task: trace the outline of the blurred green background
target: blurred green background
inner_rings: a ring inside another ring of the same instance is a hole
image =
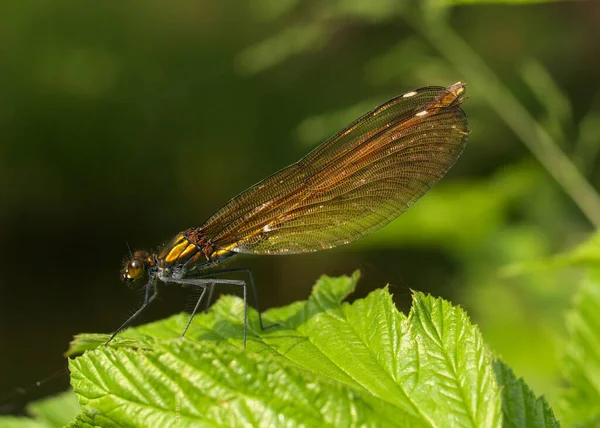
[[[463,104],[472,130],[466,151],[445,179],[401,218],[370,237],[340,249],[299,256],[241,257],[235,264],[253,270],[263,309],[306,298],[315,279],[322,274],[337,275],[363,271],[357,298],[389,283],[402,311],[410,306],[410,288],[425,291],[464,305],[490,345],[538,393],[554,397],[560,384],[558,372],[564,311],[570,303],[580,272],[539,270],[506,277],[504,267],[530,262],[573,247],[600,225],[598,153],[600,148],[600,2],[545,3],[526,5],[442,1],[396,2],[290,0],[242,2],[171,1],[81,2],[70,0],[1,2],[0,8],[0,397],[65,367],[64,352],[72,335],[82,332],[112,332],[133,312],[141,297],[119,282],[118,270],[128,247],[154,250],[180,230],[199,225],[226,201],[259,180],[293,162],[362,113],[388,99],[417,87],[467,81],[468,100]],[[170,286],[141,321],[155,320],[184,309],[188,293]]]

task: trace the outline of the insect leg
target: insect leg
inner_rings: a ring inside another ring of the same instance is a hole
[[[129,327],[132,322],[136,319],[157,296],[158,292],[156,279],[152,277],[145,287],[146,287],[144,301],[140,308],[123,323],[112,335],[105,344],[105,346],[109,344],[114,338],[117,334]]]
[[[183,339],[195,315],[206,292],[206,291],[208,287],[212,293],[213,287],[214,289],[213,284],[206,285],[198,284],[194,284],[202,289],[201,293],[191,314],[185,328],[184,329],[179,339]]]
[[[211,271],[201,275],[194,275],[194,278],[202,278],[225,274],[230,273],[243,272],[248,275],[249,284],[251,289],[255,307],[258,313],[259,323],[261,329],[265,330],[274,326],[276,326],[276,324],[265,327],[263,323],[260,308],[257,290],[255,284],[252,272],[249,268],[231,268],[229,269],[211,270]],[[214,287],[211,287],[206,304],[206,310],[210,306],[214,292]]]
[[[200,287],[203,289],[188,323],[182,335],[182,338],[184,336],[203,298],[207,288],[213,288],[218,284],[228,284],[242,287],[243,291],[244,313],[244,323],[243,346],[246,347],[247,331],[247,295],[246,290],[247,286],[245,281],[241,280],[236,280],[212,278],[161,278],[163,281],[168,282],[175,283],[186,286]]]

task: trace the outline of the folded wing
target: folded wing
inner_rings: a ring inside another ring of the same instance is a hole
[[[428,87],[413,91],[393,99],[363,116],[299,161],[258,183],[228,202],[194,233],[209,240],[214,248],[225,248],[236,252],[261,254],[304,253],[333,247],[351,242],[380,228],[401,214],[443,177],[460,155],[467,141],[468,131],[467,119],[460,107],[464,87],[460,82],[448,88]]]

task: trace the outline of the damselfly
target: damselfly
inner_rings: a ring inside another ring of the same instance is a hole
[[[126,261],[121,273],[124,281],[131,282],[147,276],[143,305],[113,334],[107,343],[118,333],[129,326],[157,296],[159,281],[198,288],[201,293],[181,337],[185,334],[207,291],[211,292],[216,284],[231,284],[242,288],[244,307],[244,347],[247,333],[247,281],[218,278],[217,275],[235,270],[213,270],[220,262],[241,253],[258,254],[297,254],[327,249],[352,242],[381,228],[406,210],[442,178],[459,157],[465,146],[468,135],[467,119],[460,106],[464,99],[465,85],[459,82],[448,87],[426,87],[408,92],[387,102],[362,116],[300,160],[256,184],[229,201],[201,226],[189,228],[179,233],[156,254],[138,250]],[[250,285],[256,299],[254,282],[248,270]]]

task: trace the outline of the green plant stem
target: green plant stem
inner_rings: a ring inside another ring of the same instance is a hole
[[[521,140],[542,165],[556,180],[577,205],[588,219],[596,228],[600,228],[600,197],[594,188],[588,183],[568,157],[559,147],[543,126],[529,113],[471,47],[463,40],[441,19],[433,22],[418,21],[417,27],[433,46],[437,48],[458,71],[464,75],[466,81],[480,88],[485,88],[481,95]]]

